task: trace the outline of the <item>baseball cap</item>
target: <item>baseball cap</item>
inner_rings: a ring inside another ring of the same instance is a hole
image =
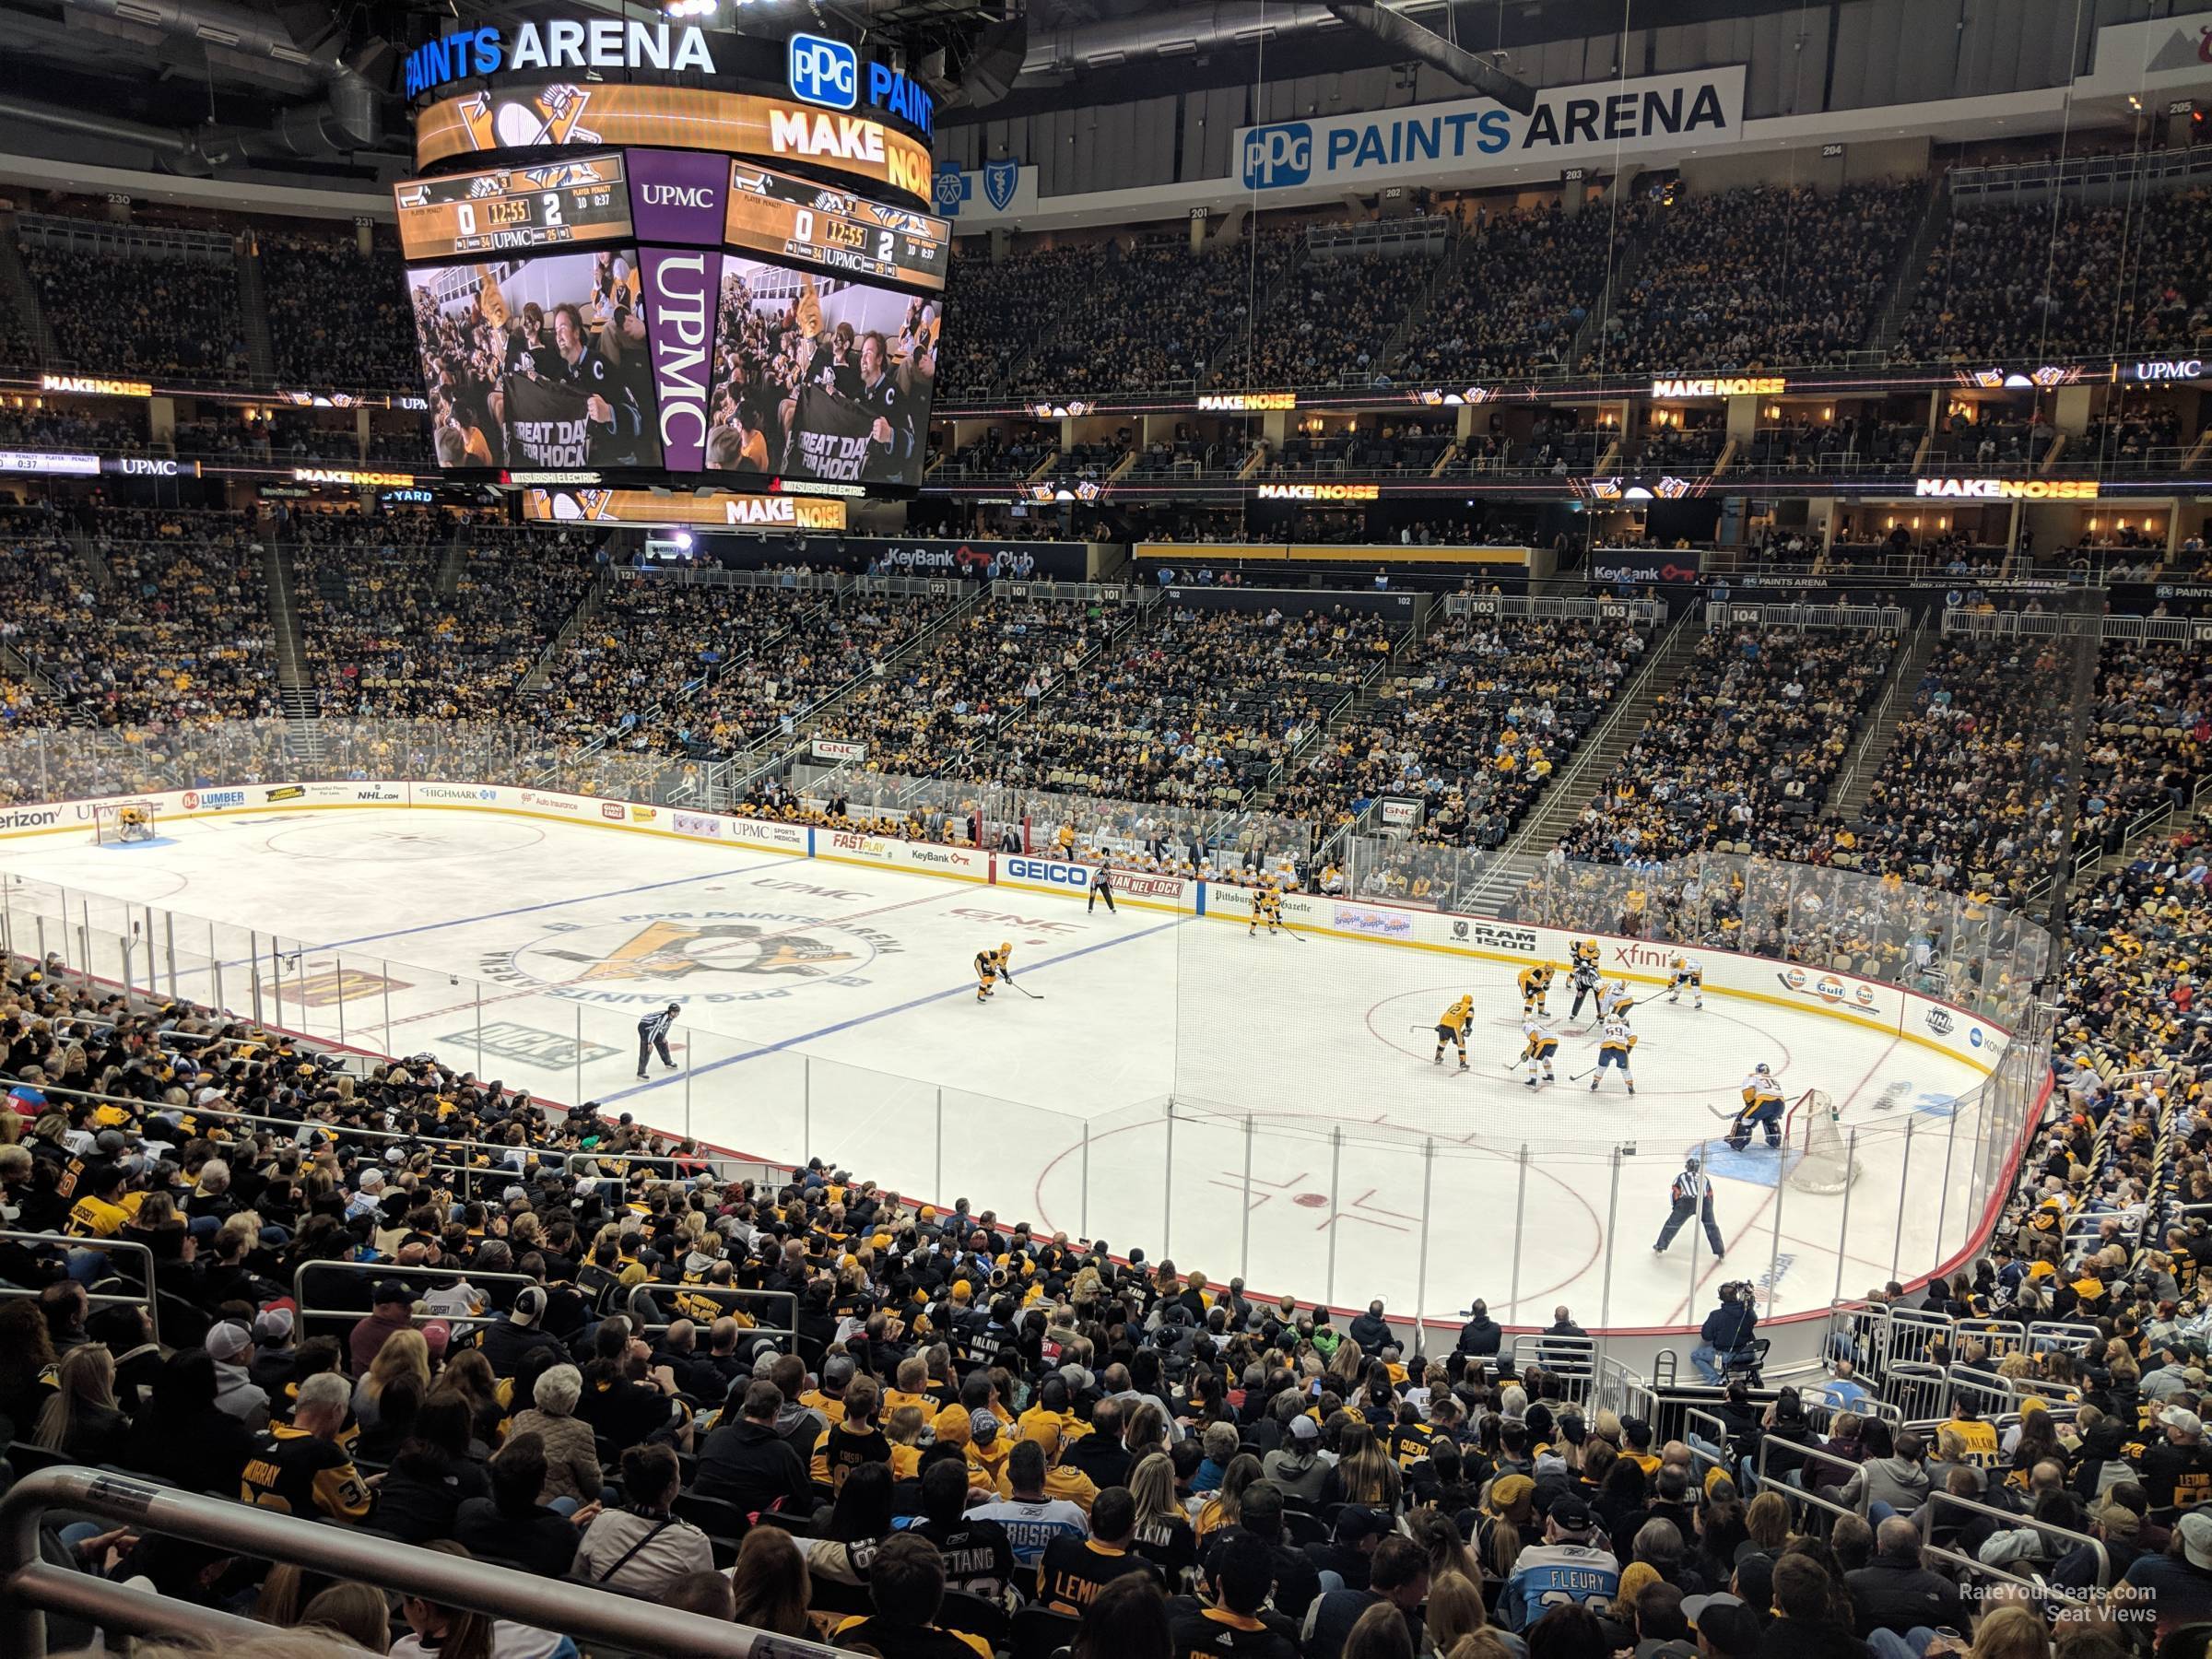
[[[1760,1642],[1759,1622],[1753,1611],[1737,1597],[1724,1594],[1688,1599],[1683,1608],[1702,1644],[1724,1659],[1751,1659]],[[1690,1610],[1692,1601],[1706,1604],[1693,1615]]]
[[[1490,1492],[1489,1507],[1496,1512],[1502,1512],[1515,1503],[1534,1493],[1535,1482],[1526,1475],[1512,1474],[1501,1477],[1493,1482]]]
[[[255,1341],[281,1342],[289,1338],[294,1329],[294,1314],[290,1309],[283,1307],[271,1307],[261,1312],[254,1320],[251,1332]]]
[[[415,1290],[405,1281],[393,1280],[384,1282],[377,1286],[372,1295],[372,1305],[382,1305],[396,1302],[403,1302],[411,1305],[415,1300]]]
[[[1366,1537],[1382,1535],[1393,1530],[1391,1519],[1376,1509],[1357,1505],[1347,1505],[1338,1513],[1334,1531],[1335,1541],[1340,1544],[1354,1544]]]
[[[2159,1420],[2162,1426],[2178,1430],[2187,1435],[2194,1436],[2200,1434],[2203,1427],[2201,1418],[2195,1414],[2179,1407],[2170,1407],[2161,1413]]]
[[[1589,1508],[1581,1499],[1571,1495],[1563,1495],[1552,1503],[1547,1518],[1563,1531],[1580,1533],[1588,1531],[1594,1524]]]
[[[827,1359],[822,1369],[822,1381],[825,1385],[849,1383],[855,1374],[856,1365],[853,1358],[846,1355],[834,1355]]]
[[[1773,1559],[1759,1551],[1755,1545],[1750,1545],[1748,1552],[1738,1559],[1735,1565],[1735,1581],[1738,1594],[1754,1613],[1771,1606]]]
[[[970,1437],[977,1445],[985,1445],[995,1440],[1000,1429],[1000,1422],[995,1414],[988,1410],[979,1410],[971,1413],[969,1423]]]
[[[2175,1529],[2181,1540],[2187,1559],[2191,1565],[2204,1569],[2212,1569],[2212,1515],[2200,1511],[2194,1511],[2182,1517]]]
[[[533,1326],[543,1314],[547,1302],[546,1291],[535,1286],[526,1286],[517,1296],[509,1316],[511,1324],[525,1327]]]
[[[1301,1441],[1312,1441],[1318,1440],[1320,1432],[1319,1427],[1309,1415],[1300,1414],[1291,1419],[1288,1430],[1293,1439]]]
[[[225,1322],[215,1326],[206,1336],[205,1346],[211,1357],[219,1361],[231,1361],[253,1344],[253,1336],[247,1327],[234,1322]]]

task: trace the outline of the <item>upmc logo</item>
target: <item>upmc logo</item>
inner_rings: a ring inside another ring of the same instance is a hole
[[[1017,878],[1079,888],[1088,887],[1090,873],[1084,867],[1022,858],[1008,858],[1006,866],[1009,875]]]
[[[787,53],[787,82],[794,95],[801,100],[834,110],[848,111],[853,109],[858,100],[858,65],[856,51],[847,43],[801,32],[789,38]]]
[[[1245,135],[1242,150],[1242,183],[1247,188],[1265,189],[1304,183],[1311,175],[1313,148],[1312,132],[1309,124],[1300,122],[1253,129]]]
[[[641,186],[642,198],[647,204],[711,211],[716,206],[715,193],[712,186],[690,186],[648,182]]]

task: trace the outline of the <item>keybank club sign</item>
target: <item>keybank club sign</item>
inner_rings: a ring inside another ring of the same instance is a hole
[[[703,31],[696,26],[603,18],[587,20],[562,19],[518,24],[511,37],[492,26],[451,32],[415,50],[406,60],[405,95],[411,100],[453,80],[509,71],[696,70],[711,76],[717,71]]]
[[[1487,98],[1239,129],[1237,152],[1242,186],[1256,190],[1428,179],[1538,163],[1568,165],[1691,143],[1699,147],[1736,142],[1742,135],[1743,65],[1544,90],[1532,112],[1523,116]]]

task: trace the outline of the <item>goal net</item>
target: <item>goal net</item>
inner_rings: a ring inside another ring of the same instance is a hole
[[[1786,1182],[1792,1188],[1816,1194],[1841,1194],[1863,1172],[1863,1165],[1850,1151],[1839,1124],[1840,1110],[1830,1092],[1812,1088],[1800,1097],[1790,1109],[1785,1129]]]
[[[157,834],[157,809],[150,801],[102,803],[94,807],[95,843],[105,845],[153,841]]]

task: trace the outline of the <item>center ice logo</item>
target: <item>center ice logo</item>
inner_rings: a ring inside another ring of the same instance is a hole
[[[607,923],[552,924],[545,937],[508,952],[488,954],[479,964],[485,976],[499,982],[581,1001],[616,1005],[659,1005],[670,1000],[717,1003],[759,1000],[791,994],[783,985],[760,986],[759,981],[819,982],[850,987],[868,984],[858,973],[878,956],[903,948],[878,930],[784,913],[716,912],[629,915]]]

